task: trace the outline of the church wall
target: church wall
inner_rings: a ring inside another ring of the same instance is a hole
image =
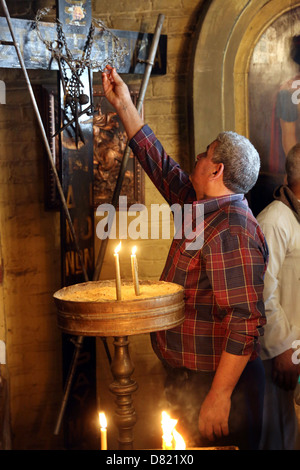
[[[1,78],[7,85],[7,104],[0,107],[0,125],[1,143],[0,160],[1,190],[0,194],[1,238],[3,265],[2,300],[3,308],[2,312],[4,327],[3,336],[6,346],[6,366],[1,366],[8,381],[12,446],[18,449],[51,447],[53,439],[49,431],[58,402],[61,384],[60,349],[60,336],[56,326],[56,314],[53,307],[52,294],[60,285],[59,272],[59,220],[56,213],[45,213],[43,202],[43,149],[31,104],[24,82],[19,71],[1,70]]]
[[[61,436],[55,437],[53,433],[62,394],[61,374],[61,335],[56,326],[56,312],[52,298],[53,293],[60,288],[60,258],[59,217],[57,213],[45,212],[44,207],[43,163],[43,145],[21,70],[0,70],[0,79],[7,83],[7,105],[0,105],[0,272],[2,259],[3,274],[0,278],[0,339],[6,343],[6,364],[1,366],[1,373],[7,380],[9,387],[9,402],[0,403],[10,411],[10,427],[5,428],[5,440],[0,435],[0,449],[5,441],[15,449],[56,449],[62,446]],[[202,1],[189,0],[107,1],[93,1],[93,16],[103,19],[110,28],[153,32],[159,12],[165,15],[162,33],[168,35],[167,75],[151,77],[145,99],[144,108],[145,119],[163,142],[167,151],[186,169],[190,170],[187,99],[188,95],[188,71],[192,40]],[[160,444],[158,404],[164,377],[160,364],[152,352],[148,335],[139,335],[131,338],[130,348],[135,367],[134,377],[140,386],[134,398],[139,419],[136,428],[136,448],[145,448]],[[170,240],[137,240],[140,277],[144,279],[158,279],[168,252]],[[114,407],[113,398],[106,388],[112,379],[100,344],[97,349],[99,403],[110,416]],[[18,17],[32,17],[33,9],[53,2],[7,1],[8,9]],[[152,203],[163,203],[162,199],[147,177],[145,183],[145,203],[148,209]],[[114,241],[110,240],[100,278],[110,278],[114,275],[111,265]],[[32,83],[54,83],[55,78],[51,72],[30,72]],[[122,266],[122,277],[130,277],[130,262],[124,254],[121,258]],[[140,84],[141,76],[125,76],[127,83]],[[124,245],[124,252],[128,251],[133,242],[129,239]],[[115,435],[111,435],[111,443],[115,446]],[[95,84],[100,83],[99,77],[95,76]],[[100,241],[96,240],[96,254]]]

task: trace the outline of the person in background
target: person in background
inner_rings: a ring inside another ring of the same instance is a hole
[[[281,174],[284,178],[286,157],[289,151],[300,139],[300,123],[298,107],[299,101],[299,96],[300,74],[299,71],[296,75],[283,82],[280,86],[275,99],[273,106],[271,122],[271,131],[269,155],[269,171],[274,174]],[[300,35],[296,35],[291,38],[290,57],[299,69],[300,64]]]
[[[260,225],[266,237],[270,253],[270,259],[265,278],[264,294],[267,323],[264,336],[261,342],[262,349],[261,354],[266,373],[266,385],[262,440],[259,448],[269,450],[290,450],[295,448],[297,437],[297,421],[293,397],[300,370],[299,365],[293,361],[293,345],[295,341],[300,340],[300,196],[300,146],[298,142],[288,153],[285,164],[287,183],[277,188],[274,193],[274,201],[265,208],[257,217]]]
[[[189,204],[196,210],[199,205],[203,208],[204,214],[203,232],[204,240],[202,248],[191,248],[184,235],[173,239],[162,275],[161,280],[177,283],[185,287],[185,320],[180,326],[153,334],[152,341],[154,350],[167,370],[166,389],[167,397],[183,431],[182,433],[190,446],[235,445],[242,449],[258,449],[261,428],[264,382],[264,371],[258,352],[258,341],[263,331],[265,320],[263,297],[263,280],[268,258],[268,251],[264,236],[244,197],[256,182],[260,166],[259,155],[248,139],[233,132],[221,133],[197,158],[194,169],[190,175],[184,172],[177,163],[168,156],[150,128],[143,121],[132,102],[128,88],[116,71],[109,66],[102,76],[103,89],[106,97],[119,114],[130,141],[130,147],[149,177],[169,204]]]

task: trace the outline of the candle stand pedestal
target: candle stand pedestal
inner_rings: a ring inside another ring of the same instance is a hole
[[[54,298],[58,312],[58,327],[65,333],[78,336],[114,337],[114,354],[111,366],[111,371],[114,379],[110,386],[110,390],[115,397],[116,406],[115,417],[118,433],[119,450],[133,450],[133,429],[136,422],[136,415],[133,403],[132,394],[137,390],[138,385],[131,377],[134,371],[134,367],[130,357],[128,336],[170,329],[182,323],[184,319],[184,290],[181,286],[161,281],[140,281],[140,289],[141,295],[135,297],[132,283],[122,281],[122,300],[105,300],[105,293],[115,285],[115,281],[90,281],[61,289],[54,294]],[[99,300],[94,300],[94,291],[99,291]],[[87,300],[92,292],[91,300]],[[104,298],[100,298],[102,292]]]
[[[115,417],[115,423],[118,429],[119,435],[118,437],[119,449],[125,450],[129,450],[133,449],[133,428],[137,419],[133,403],[132,395],[138,388],[138,384],[130,377],[134,371],[134,366],[131,360],[129,352],[129,343],[128,336],[121,336],[119,337],[115,337],[113,342],[115,350],[111,366],[111,370],[114,380],[109,387],[110,391],[114,394],[116,406]]]

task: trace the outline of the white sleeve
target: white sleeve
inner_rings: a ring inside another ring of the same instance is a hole
[[[292,343],[296,338],[291,329],[290,323],[280,301],[280,294],[279,281],[281,269],[286,256],[289,242],[289,223],[277,223],[265,222],[258,217],[257,218],[266,238],[269,249],[269,262],[264,281],[264,297],[267,321],[264,331],[264,335],[261,342],[262,348],[262,359],[272,358],[291,348]]]

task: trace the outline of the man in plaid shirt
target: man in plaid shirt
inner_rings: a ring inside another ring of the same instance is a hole
[[[242,449],[257,449],[260,437],[264,384],[264,373],[258,353],[258,339],[266,322],[263,301],[263,281],[268,259],[268,250],[263,233],[248,207],[244,194],[248,192],[256,182],[260,165],[258,153],[247,139],[234,133],[222,133],[198,157],[193,171],[190,177],[168,156],[150,128],[142,120],[133,104],[127,87],[115,70],[108,66],[107,73],[102,74],[105,95],[118,112],[130,140],[130,146],[148,175],[169,204],[191,204],[195,211],[200,204],[204,210],[203,247],[195,249],[185,237],[174,237],[161,279],[182,285],[185,289],[185,319],[183,324],[173,329],[152,334],[153,347],[168,372],[167,395],[184,429],[184,436],[190,445],[203,446],[212,441],[214,445],[237,445]]]

